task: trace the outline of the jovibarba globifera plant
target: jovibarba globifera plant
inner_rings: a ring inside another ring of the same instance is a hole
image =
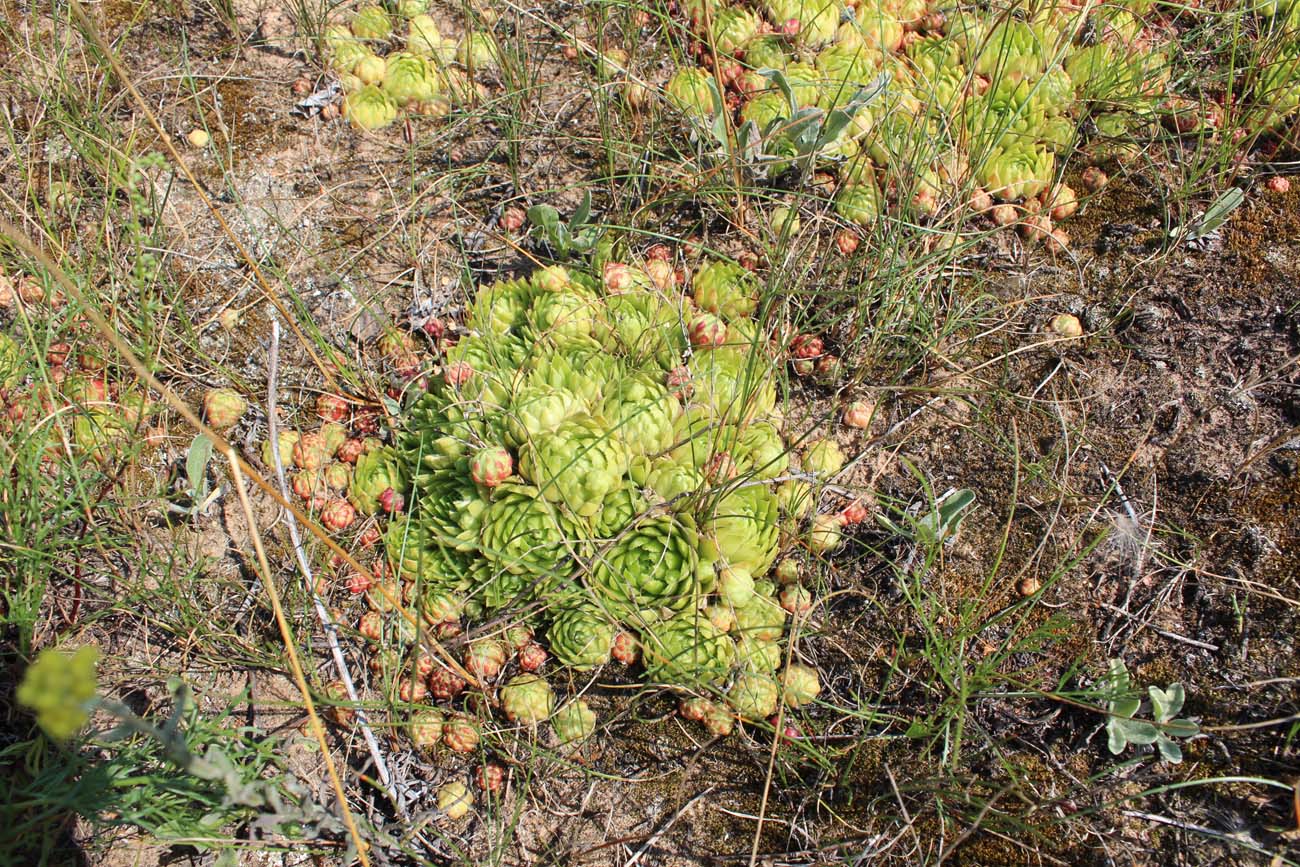
[[[476,94],[475,75],[498,69],[501,58],[500,49],[491,33],[469,30],[458,40],[442,36],[434,19],[421,9],[422,3],[401,3],[395,16],[381,5],[369,5],[358,10],[347,22],[329,26],[323,40],[327,63],[339,77],[344,92],[342,111],[355,127],[367,131],[383,129],[401,117],[414,115],[441,116]]]
[[[755,719],[784,694],[795,707],[816,693],[815,672],[782,694],[776,676],[788,617],[768,572],[808,509],[786,513],[776,492],[789,463],[776,398],[780,353],[755,319],[760,289],[754,274],[727,261],[698,262],[689,293],[652,274],[651,262],[604,262],[599,277],[575,266],[552,265],[480,288],[467,306],[462,337],[446,347],[441,376],[406,408],[394,446],[375,450],[356,464],[353,499],[362,513],[378,512],[378,494],[399,486],[405,509],[386,529],[386,546],[400,579],[418,591],[427,621],[444,621],[449,610],[472,622],[524,611],[557,664],[581,671],[638,658],[650,682],[729,696],[735,714]],[[546,718],[554,705],[540,673],[513,678],[499,696],[508,717],[535,725]],[[691,345],[691,323],[704,314],[718,321],[716,340]],[[446,675],[433,673],[429,691],[446,693]],[[749,686],[726,690],[737,677]]]

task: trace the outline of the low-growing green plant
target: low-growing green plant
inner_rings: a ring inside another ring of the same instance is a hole
[[[1113,755],[1120,755],[1131,745],[1154,745],[1162,758],[1172,763],[1182,762],[1182,749],[1174,738],[1190,738],[1199,734],[1199,726],[1191,720],[1176,718],[1184,705],[1185,693],[1181,683],[1172,683],[1165,690],[1153,685],[1147,688],[1145,701],[1142,691],[1133,686],[1126,664],[1120,659],[1111,659],[1107,675],[1098,686],[1106,697],[1108,748]],[[1137,719],[1138,714],[1149,711],[1152,720]]]

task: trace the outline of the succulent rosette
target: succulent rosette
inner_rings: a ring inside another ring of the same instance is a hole
[[[506,440],[512,446],[521,447],[535,438],[554,430],[567,419],[584,411],[584,401],[572,392],[543,383],[530,382],[522,385],[512,398],[505,422]]]
[[[482,516],[479,548],[483,556],[509,573],[543,576],[566,572],[573,552],[576,527],[534,487],[506,484],[497,487],[490,504]]]
[[[576,341],[580,344],[591,336],[598,318],[599,301],[595,295],[588,292],[571,289],[560,292],[543,292],[535,298],[529,312],[529,328],[526,335],[533,341],[550,341],[558,345]]]
[[[903,23],[882,4],[868,0],[858,5],[856,17],[858,28],[866,45],[885,53],[897,51],[902,42],[904,30]]]
[[[405,580],[419,581],[423,587],[463,590],[469,586],[470,562],[465,555],[436,541],[420,520],[403,515],[390,522],[384,533],[383,539],[390,561]]]
[[[624,442],[613,433],[609,425],[589,415],[576,415],[566,420],[553,430],[542,434],[522,446],[519,467],[520,473],[534,485],[547,500],[563,504],[575,514],[588,517],[597,513],[606,495],[621,485],[630,463],[631,456]]]
[[[1055,162],[1053,154],[1045,148],[1020,145],[1008,145],[994,148],[974,171],[977,182],[993,196],[1004,201],[1011,201],[1038,195],[1051,184],[1054,178]]]
[[[771,376],[771,362],[762,354],[729,347],[695,355],[688,365],[695,388],[695,400],[711,409],[720,418],[734,422],[766,415],[775,407],[776,397],[775,385]]]
[[[834,199],[834,209],[839,216],[849,222],[865,228],[873,225],[879,218],[883,209],[882,195],[874,180],[866,180],[853,183],[845,183],[836,193]]]
[[[375,514],[379,509],[379,497],[386,490],[402,491],[405,486],[403,465],[396,451],[390,447],[381,447],[359,456],[353,473],[348,499],[359,512],[368,515]]]
[[[436,71],[430,67],[426,59],[418,55],[407,52],[395,52],[387,57],[386,69],[381,85],[384,92],[396,103],[400,105],[431,100],[437,95],[440,83]]]
[[[635,363],[653,362],[663,368],[669,368],[678,363],[686,344],[681,327],[685,305],[674,304],[658,293],[646,291],[634,291],[612,296],[605,301],[602,322],[598,324],[601,342],[610,350],[617,352]]]
[[[762,720],[775,712],[781,696],[781,690],[775,679],[768,675],[760,674],[745,674],[737,678],[727,693],[727,702],[741,718],[749,720]]]
[[[754,672],[768,674],[774,673],[780,667],[782,660],[782,648],[776,641],[758,638],[751,634],[738,630],[736,641],[737,662],[739,666]]]
[[[784,631],[787,614],[773,594],[775,588],[767,581],[755,582],[755,591],[746,604],[735,609],[736,622],[734,632],[738,639],[745,638],[750,640],[774,642],[780,639]]]
[[[733,567],[746,569],[755,576],[762,576],[772,564],[778,549],[778,501],[767,485],[743,484],[728,491],[715,501],[701,527],[705,550],[711,557]]]
[[[418,14],[411,17],[408,24],[408,33],[406,46],[408,51],[435,60],[441,67],[454,61],[456,44],[454,40],[445,39],[439,31],[435,20],[427,14]]]
[[[626,485],[607,495],[598,514],[592,518],[592,526],[595,537],[599,539],[609,539],[619,534],[648,508],[648,503],[638,487],[634,485]]]
[[[654,462],[646,476],[645,488],[655,501],[663,503],[675,502],[680,509],[691,509],[690,496],[703,489],[706,481],[699,467],[669,458]]]
[[[788,449],[775,425],[765,421],[755,421],[741,428],[731,449],[731,454],[741,472],[756,479],[773,479],[785,473],[789,463]]]
[[[766,92],[755,95],[745,103],[741,110],[741,119],[743,123],[753,122],[760,132],[766,132],[769,128],[788,120],[790,113],[789,104],[783,95],[778,92]]]
[[[769,35],[757,36],[745,45],[744,64],[752,70],[769,69],[783,69],[790,61],[790,57],[787,51],[787,43],[778,37]]]
[[[627,373],[623,360],[612,355],[595,340],[588,342],[576,341],[561,347],[551,354],[541,354],[532,359],[528,382],[544,384],[573,393],[581,398],[589,408],[599,407],[608,388]]]
[[[385,40],[390,36],[393,30],[393,24],[391,16],[381,5],[371,5],[358,10],[351,22],[351,31],[358,39],[375,40]]]
[[[780,26],[791,20],[798,21],[798,36],[804,42],[815,45],[832,41],[835,37],[844,8],[835,0],[765,0],[764,5],[770,20]]]
[[[550,718],[554,705],[555,696],[548,682],[541,676],[534,674],[522,674],[513,678],[500,689],[499,694],[502,710],[511,721],[534,725]]]
[[[388,126],[397,118],[397,104],[378,87],[372,84],[348,94],[344,99],[343,108],[344,113],[354,125],[363,130],[372,131]]]
[[[505,336],[526,323],[529,308],[537,292],[529,281],[516,279],[497,282],[479,289],[471,306],[466,321],[466,326],[477,333]]]
[[[825,97],[822,102],[828,107],[845,103],[874,79],[881,60],[880,52],[863,44],[858,45],[835,43],[822,50],[816,57],[815,66],[823,77]]]
[[[682,410],[679,402],[658,379],[646,373],[639,372],[628,375],[610,388],[606,395],[602,415],[609,423],[612,431],[625,445],[630,455],[637,456],[660,453],[673,443],[674,426]]]
[[[547,637],[551,651],[559,662],[578,670],[587,670],[604,664],[610,661],[616,626],[611,618],[594,605],[573,599],[554,613]]]
[[[665,90],[670,102],[685,115],[699,119],[706,119],[712,116],[715,108],[716,84],[710,71],[699,67],[685,67],[678,70],[670,79]]]
[[[1051,47],[1044,39],[1050,34],[1046,29],[1036,28],[1027,22],[1009,17],[993,26],[982,45],[978,46],[973,65],[976,72],[982,75],[997,78],[1016,75],[1038,75],[1045,70]]]
[[[753,274],[738,264],[721,261],[710,261],[701,266],[695,273],[692,283],[692,294],[697,307],[729,320],[751,316],[756,308],[758,300],[758,288]]]
[[[820,692],[821,688],[817,671],[811,667],[795,663],[789,666],[782,676],[783,700],[791,708],[800,708],[812,702]]]
[[[568,702],[555,711],[550,721],[559,742],[563,745],[581,742],[591,737],[595,731],[597,720],[596,714],[585,700],[578,698]]]
[[[486,496],[470,477],[467,459],[457,459],[453,465],[422,473],[417,480],[417,490],[420,495],[416,505],[418,517],[426,533],[436,542],[459,551],[470,551],[477,547],[483,519],[489,506]]]
[[[490,33],[475,31],[470,31],[463,36],[456,48],[456,58],[459,63],[470,70],[494,70],[501,66],[501,48]]]
[[[730,638],[698,613],[687,611],[672,618],[649,626],[642,633],[643,659],[647,678],[656,682],[692,687],[718,683],[729,673],[735,657],[735,646]]]
[[[754,12],[739,6],[722,8],[712,15],[710,34],[711,41],[717,52],[724,55],[731,55],[743,48],[755,37],[758,32],[761,20]]]
[[[363,60],[374,55],[362,42],[353,38],[349,35],[346,39],[340,38],[327,42],[330,68],[343,75],[353,74],[358,64]]]
[[[626,529],[611,545],[600,549],[587,579],[592,590],[608,610],[624,620],[655,620],[663,610],[679,610],[691,604],[710,589],[713,575],[710,562],[701,558],[698,534],[688,516],[660,514],[649,516]]]

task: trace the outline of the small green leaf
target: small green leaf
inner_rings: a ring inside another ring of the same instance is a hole
[[[1151,723],[1140,720],[1117,718],[1117,725],[1124,731],[1124,736],[1129,743],[1144,745],[1154,743],[1160,735],[1159,730]]]
[[[799,107],[793,91],[783,71],[776,69],[769,68],[759,69],[759,74],[767,78],[775,84],[785,97],[792,114],[796,113]]]
[[[569,228],[571,232],[576,233],[586,224],[591,212],[591,205],[592,201],[590,191],[585,191],[583,200],[569,221]]]
[[[193,440],[187,454],[186,471],[191,494],[198,498],[205,489],[206,481],[206,468],[213,451],[214,443],[207,435],[200,433]]]
[[[1171,737],[1190,738],[1199,734],[1199,726],[1194,722],[1184,719],[1164,721],[1164,733]]]
[[[1160,735],[1156,741],[1157,748],[1164,759],[1175,764],[1181,763],[1183,755],[1180,745],[1164,735]]]

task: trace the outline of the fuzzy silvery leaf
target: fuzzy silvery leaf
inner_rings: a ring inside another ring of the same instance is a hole
[[[1181,710],[1185,697],[1182,685],[1174,682],[1166,691],[1154,686],[1149,686],[1148,690],[1152,703],[1154,720],[1163,723],[1170,721]]]

